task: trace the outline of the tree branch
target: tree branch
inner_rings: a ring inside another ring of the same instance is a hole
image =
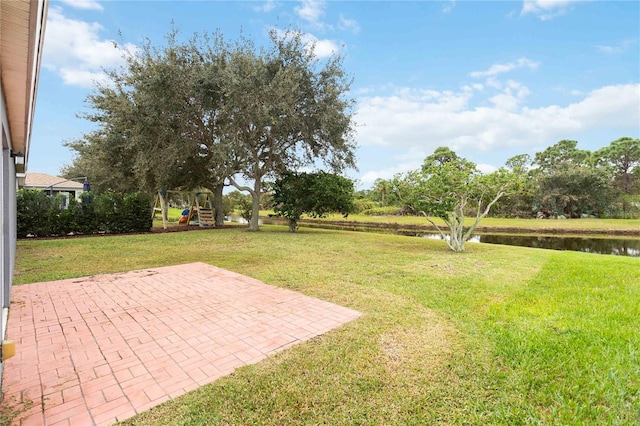
[[[441,229],[424,211],[420,211],[420,212],[430,224],[432,224],[443,238],[446,242],[446,235]]]
[[[478,213],[475,220],[473,225],[469,228],[465,234],[465,241],[468,240],[480,221],[488,214],[491,208],[505,193],[504,188],[501,188],[496,196],[487,206],[482,214],[479,214],[481,209],[480,207],[481,199],[479,202],[479,206]]]
[[[255,195],[255,191],[251,188],[247,186],[242,186],[237,183],[233,177],[234,176],[229,176],[228,178],[230,183],[237,189],[240,191],[246,191],[253,195]]]

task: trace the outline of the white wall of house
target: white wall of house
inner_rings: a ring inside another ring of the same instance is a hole
[[[0,0],[0,36],[4,44],[13,48],[0,50],[0,137],[1,141],[0,162],[0,304],[2,316],[0,323],[0,341],[5,339],[15,256],[17,234],[16,213],[16,196],[17,172],[25,172],[27,165],[32,124],[44,38],[44,31],[49,0],[18,0],[10,1]],[[22,162],[17,166],[12,155],[13,151],[22,153]],[[0,345],[0,392],[2,388],[2,375],[4,364]]]
[[[16,176],[14,158],[11,157],[11,142],[5,105],[4,95],[0,89],[0,135],[2,142],[2,148],[0,156],[0,245],[0,306],[1,310],[0,333],[0,340],[5,340],[6,330],[14,264],[15,260],[16,238]],[[0,388],[2,383],[1,379],[4,363],[0,363]],[[0,75],[0,87],[2,87],[2,81]]]

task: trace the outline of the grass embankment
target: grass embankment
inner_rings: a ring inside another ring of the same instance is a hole
[[[490,217],[482,220],[476,232],[493,233],[528,233],[556,235],[567,234],[580,234],[632,236],[640,236],[640,219],[543,219],[528,219],[494,218]],[[435,230],[424,217],[414,216],[371,216],[359,214],[353,214],[345,218],[339,214],[330,214],[326,218],[316,219],[303,216],[301,225],[328,224],[342,225],[358,228],[375,227],[392,229],[425,230]],[[182,209],[174,208],[169,208],[168,215],[169,221],[168,226],[177,226]],[[163,227],[159,214],[154,221],[154,227]],[[266,210],[260,212],[261,217],[266,218],[274,211]],[[441,226],[445,226],[444,222],[437,218],[431,218]],[[473,223],[473,218],[466,218],[469,224]]]
[[[496,233],[514,233],[557,234],[597,234],[620,235],[640,236],[640,219],[524,219],[496,218],[488,217],[481,221],[475,232]],[[370,216],[358,214],[350,215],[346,218],[338,214],[333,214],[321,219],[314,219],[303,217],[302,224],[325,223],[329,222],[337,225],[358,226],[366,227],[371,226],[395,229],[416,229],[435,230],[424,217],[414,216]],[[437,218],[431,218],[440,226],[445,226],[444,222]],[[467,218],[466,223],[472,224],[474,219]],[[265,211],[260,213],[266,216],[272,211]]]
[[[640,264],[639,259],[481,244],[470,245],[463,255],[448,251],[444,242],[388,235],[304,229],[299,234],[286,233],[284,227],[264,226],[262,232],[251,233],[239,228],[198,232],[18,242],[16,284],[101,273],[200,261],[242,273],[264,281],[359,310],[364,316],[342,327],[219,380],[131,419],[127,424],[438,424],[640,424],[640,332],[636,324],[640,314]]]

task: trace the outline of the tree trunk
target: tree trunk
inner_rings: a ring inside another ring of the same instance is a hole
[[[164,195],[161,190],[160,192],[158,192],[160,203],[162,222],[163,220],[163,228],[167,230],[168,214],[168,193],[164,191]]]
[[[261,184],[261,178],[256,178],[254,182],[254,188],[251,192],[252,200],[252,212],[249,229],[252,231],[259,231],[259,210],[260,206]]]
[[[222,182],[214,186],[213,190],[214,194],[214,199],[215,221],[215,226],[219,227],[224,225],[223,197],[223,192],[224,186]]]
[[[249,192],[252,197],[252,214],[249,223],[249,229],[252,231],[259,231],[259,213],[261,189],[261,176],[259,176],[255,179],[254,186],[254,190],[247,186],[242,186],[238,184],[232,176],[228,178],[230,183],[240,191],[245,191]]]
[[[297,219],[289,218],[288,217],[289,232],[293,233],[297,232],[298,227],[297,224]]]
[[[169,196],[168,192],[164,192],[166,193],[161,197],[164,203],[164,207],[162,212],[164,221],[168,221],[168,216],[169,200]]]
[[[464,209],[460,206],[456,206],[456,210],[449,214],[449,218],[448,223],[450,231],[450,237],[447,243],[451,250],[455,252],[465,252],[465,242],[466,240],[463,235],[464,217]]]

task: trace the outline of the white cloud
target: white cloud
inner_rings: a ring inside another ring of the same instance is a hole
[[[312,49],[316,57],[321,58],[328,57],[340,51],[340,46],[336,41],[328,39],[319,39],[315,36],[309,33],[301,33],[301,38],[307,50]],[[276,31],[279,38],[287,37],[287,32],[275,27],[271,28]]]
[[[488,70],[484,71],[474,71],[469,74],[471,77],[476,78],[488,77],[489,78],[494,77],[500,74],[511,71],[515,69],[522,68],[536,69],[539,65],[539,62],[532,61],[526,58],[521,58],[516,61],[504,64],[493,64]]]
[[[122,55],[124,51],[135,52],[136,46],[128,43],[120,47],[115,47],[113,41],[100,38],[99,34],[104,28],[97,22],[88,22],[66,18],[60,8],[53,7],[49,10],[44,50],[43,64],[47,69],[57,72],[66,84],[84,87],[91,87],[93,81],[104,82],[106,77],[102,71],[103,68],[114,68],[123,64],[124,60]]]
[[[515,110],[518,106],[519,103],[517,98],[510,93],[507,88],[507,93],[501,93],[494,96],[489,99],[490,102],[493,103],[496,108],[501,110],[510,111]]]
[[[528,93],[528,89],[516,82],[507,82],[507,87],[502,94],[510,93],[511,98],[493,96],[486,99],[477,99],[479,92],[462,89],[457,92],[426,91],[411,89],[400,90],[390,96],[373,96],[360,98],[356,119],[362,126],[358,128],[357,141],[361,146],[376,146],[426,152],[432,152],[439,146],[450,146],[454,151],[463,150],[487,151],[494,149],[525,148],[594,129],[609,128],[627,129],[637,127],[640,122],[640,84],[606,86],[589,92],[579,100],[568,105],[552,105],[534,108],[521,105]],[[478,106],[470,107],[472,99]]]
[[[571,104],[559,110],[560,114],[566,119],[571,118],[577,121],[580,130],[600,127],[606,125],[610,127],[639,126],[640,120],[640,83],[632,84],[607,86],[591,91],[582,101]],[[527,110],[528,115],[535,116],[546,108]],[[554,107],[547,107],[553,112]]]
[[[623,53],[628,50],[628,48],[635,44],[637,42],[636,39],[627,39],[615,45],[611,46],[605,45],[596,45],[595,47],[598,52],[606,54],[619,54]]]
[[[74,8],[80,9],[91,10],[103,10],[102,5],[96,0],[59,0],[64,4]]]
[[[456,1],[457,0],[448,0],[442,8],[442,12],[446,14],[450,13],[453,9],[455,7]]]
[[[313,46],[313,50],[315,55],[319,58],[323,58],[328,57],[334,54],[339,52],[340,48],[338,44],[335,41],[327,39],[318,39],[314,36],[308,34],[306,38],[309,42],[308,46],[310,47]]]
[[[494,172],[499,169],[498,168],[494,166],[489,164],[485,164],[481,163],[476,165],[478,170],[482,173],[485,174],[489,174]]]
[[[562,86],[557,86],[553,88],[553,90],[559,93],[565,95],[574,96],[581,96],[585,95],[585,92],[581,90],[575,89],[568,89],[561,85]]]
[[[549,20],[565,14],[572,4],[576,3],[584,0],[524,0],[521,12],[521,15],[532,14],[537,15],[542,20]]]
[[[295,13],[302,19],[306,21],[314,27],[317,28],[324,28],[325,24],[320,20],[324,16],[326,4],[325,0],[301,0],[301,5],[294,8]]]
[[[426,155],[419,154],[414,157],[420,160],[417,160],[400,164],[394,167],[386,168],[379,170],[371,170],[364,173],[362,175],[359,179],[359,183],[364,187],[371,187],[377,179],[391,179],[397,174],[403,174],[421,167],[422,162]]]
[[[351,31],[354,33],[358,33],[360,31],[360,27],[358,22],[357,21],[352,19],[348,19],[341,14],[340,13],[339,19],[338,28],[342,30],[346,30]]]
[[[279,4],[277,1],[273,0],[265,0],[261,5],[257,6],[256,6],[252,9],[257,12],[262,12],[266,13],[270,12],[276,8]]]
[[[102,71],[92,71],[75,68],[61,68],[57,70],[62,79],[65,84],[75,86],[89,88],[93,87],[94,83],[107,84],[108,82],[107,77]]]
[[[608,46],[600,45],[596,45],[595,48],[601,53],[609,54],[616,53],[621,53],[621,50],[619,50],[619,47]]]
[[[496,108],[508,111],[513,111],[519,106],[530,93],[529,89],[521,84],[510,79],[506,84],[507,88],[504,88],[503,92],[493,96],[488,100],[494,104]]]

